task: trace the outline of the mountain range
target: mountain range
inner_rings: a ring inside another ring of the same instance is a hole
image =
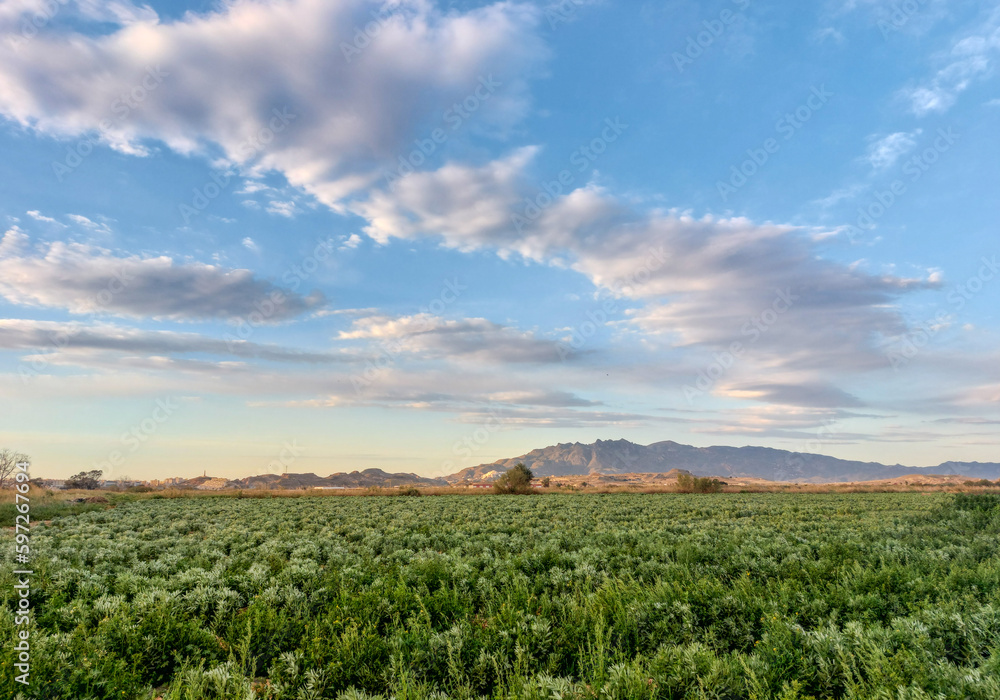
[[[883,480],[907,476],[950,475],[975,479],[1000,479],[1000,463],[961,462],[949,461],[928,468],[845,460],[823,455],[752,446],[736,447],[722,446],[698,447],[667,441],[644,445],[620,440],[598,440],[593,444],[563,443],[530,451],[524,455],[464,469],[454,474],[438,478],[424,477],[411,473],[391,473],[378,469],[333,474],[323,477],[311,473],[267,474],[232,480],[204,476],[187,480],[182,487],[205,489],[288,489],[420,486],[429,487],[491,482],[518,463],[524,463],[539,477],[554,477],[638,474],[655,476],[657,480],[675,477],[678,472],[725,478],[744,478],[803,483],[833,483]]]
[[[687,471],[699,476],[736,477],[807,483],[826,483],[881,480],[910,475],[940,474],[992,479],[1000,479],[1000,463],[961,462],[949,461],[929,468],[845,460],[823,455],[752,446],[736,447],[721,446],[699,447],[664,441],[643,446],[626,440],[598,440],[593,444],[563,443],[531,451],[521,456],[467,468],[445,478],[450,484],[492,480],[521,461],[538,476],[568,476],[573,475],[642,473],[659,474],[675,469]]]

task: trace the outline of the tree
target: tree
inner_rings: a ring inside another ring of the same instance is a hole
[[[12,479],[13,475],[19,464],[26,463],[30,464],[30,459],[27,455],[5,448],[0,451],[0,488],[6,487],[8,481]]]
[[[531,483],[533,476],[533,472],[522,463],[518,463],[511,469],[506,472],[493,483],[493,492],[499,494],[525,494],[532,493],[533,489]]]
[[[65,483],[66,488],[92,490],[99,488],[100,484],[100,479],[103,472],[100,470],[92,470],[88,472],[81,472],[67,479]]]
[[[541,481],[541,486],[545,488],[549,488],[551,483],[549,477],[544,477]]]

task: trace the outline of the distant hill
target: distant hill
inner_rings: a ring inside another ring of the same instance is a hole
[[[354,488],[365,488],[373,486],[448,486],[447,482],[442,479],[422,477],[411,473],[388,473],[377,468],[347,473],[335,473],[323,478],[312,473],[269,474],[252,476],[233,480],[213,479],[209,477],[198,477],[181,484],[182,487],[208,489],[301,489],[331,487]]]
[[[644,446],[625,440],[599,440],[592,444],[564,443],[532,451],[521,456],[468,468],[445,478],[451,483],[492,480],[519,462],[523,462],[538,476],[563,476],[596,474],[663,473],[673,469],[684,470],[700,476],[740,477],[806,483],[828,483],[888,479],[911,475],[943,474],[995,480],[1000,478],[1000,463],[946,462],[934,467],[917,467],[845,460],[822,455],[751,446],[739,447],[714,446],[702,448],[665,441]]]

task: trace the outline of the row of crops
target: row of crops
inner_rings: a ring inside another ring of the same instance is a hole
[[[755,494],[691,495],[594,494],[541,497],[451,496],[417,498],[169,499],[130,502],[108,511],[61,518],[34,528],[32,678],[24,698],[153,698],[197,700],[341,698],[605,698],[993,700],[1000,698],[1000,509],[997,497],[912,494]],[[9,689],[14,656],[13,535],[4,546],[0,656]]]

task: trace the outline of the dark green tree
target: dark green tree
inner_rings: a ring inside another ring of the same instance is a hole
[[[87,472],[81,472],[69,478],[65,482],[66,488],[73,489],[78,489],[93,490],[99,488],[100,484],[100,479],[103,472],[100,470],[92,470]]]
[[[533,477],[533,472],[522,463],[518,463],[495,481],[493,485],[493,492],[499,494],[525,494],[532,493],[533,489],[531,484]]]

